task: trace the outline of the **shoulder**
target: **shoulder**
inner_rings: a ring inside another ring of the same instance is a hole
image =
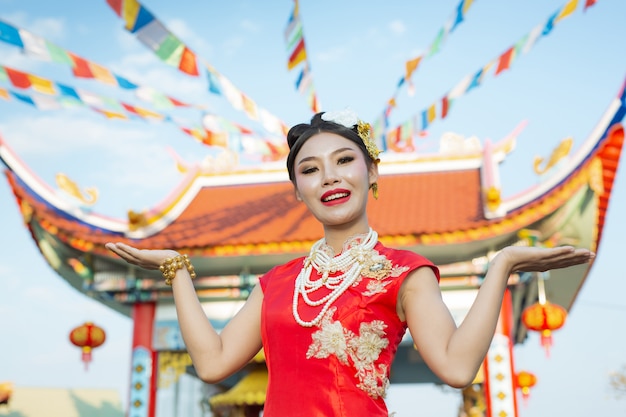
[[[293,277],[293,274],[299,272],[303,265],[304,257],[300,257],[292,260],[283,264],[275,266],[266,273],[259,278],[259,282],[263,291],[267,288],[269,282],[284,277]]]
[[[411,275],[419,268],[425,267],[432,270],[439,282],[440,276],[439,270],[435,264],[427,258],[415,252],[408,250],[389,248],[379,243],[375,248],[395,265],[407,267],[407,275]]]

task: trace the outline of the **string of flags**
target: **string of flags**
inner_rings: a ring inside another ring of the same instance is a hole
[[[27,56],[41,60],[70,66],[74,77],[90,79],[112,86],[135,91],[139,98],[150,102],[158,108],[165,109],[177,107],[197,107],[149,88],[141,86],[97,63],[86,59],[24,29],[16,27],[7,22],[0,19],[0,41],[4,42],[22,49]]]
[[[0,87],[0,98],[7,100],[13,99],[43,111],[65,109],[73,109],[78,107],[87,108],[109,119],[126,120],[135,119],[173,123],[179,129],[205,145],[228,149],[238,153],[244,153],[258,157],[264,160],[274,160],[282,158],[288,152],[281,145],[257,136],[251,130],[217,115],[207,114],[203,117],[203,127],[190,127],[176,118],[109,98],[98,96],[89,92],[60,84],[55,84],[50,89],[48,83],[27,84],[37,76],[17,71],[7,67],[0,67],[0,81],[9,81],[13,86],[23,89],[32,89],[34,93],[30,94]],[[53,89],[60,86],[58,90]]]
[[[36,94],[29,95],[4,89],[1,97],[7,99],[12,98],[41,110],[64,109],[79,107],[86,107],[108,118],[117,120],[138,119],[165,121],[176,124],[182,132],[209,146],[221,146],[226,143],[234,150],[241,149],[242,139],[235,136],[246,135],[245,143],[260,142],[252,148],[263,150],[263,158],[279,158],[283,155],[276,154],[276,148],[284,153],[280,145],[273,144],[277,138],[267,138],[257,132],[221,117],[213,119],[221,123],[212,123],[211,130],[205,126],[191,126],[175,117],[159,112],[121,102],[109,97],[105,97],[33,74],[6,67],[0,67],[0,81],[8,81],[15,87],[22,89],[32,88],[36,92],[48,95],[57,95],[57,99]],[[103,66],[80,56],[26,30],[14,26],[0,19],[0,41],[22,49],[27,57],[63,64],[70,67],[74,76],[78,78],[89,79],[134,92],[135,96],[161,110],[167,110],[175,108],[193,108],[202,109],[202,106],[191,104],[167,95],[152,88],[139,85],[117,74]]]
[[[242,126],[216,115],[206,114],[203,118],[203,122],[207,127],[189,127],[182,124],[174,118],[120,102],[121,109],[113,110],[101,107],[96,104],[99,100],[91,100],[92,96],[85,101],[86,95],[73,96],[69,94],[54,96],[41,94],[36,90],[32,95],[0,87],[0,98],[7,100],[13,99],[43,111],[79,108],[77,107],[87,108],[109,119],[125,120],[136,119],[164,121],[175,124],[179,129],[205,145],[227,149],[240,154],[247,154],[265,161],[282,159],[288,151],[285,145],[257,137],[249,130]],[[2,71],[0,71],[0,81],[2,78]]]
[[[303,31],[303,27],[299,11],[299,0],[294,0],[294,7],[287,23],[284,34],[288,57],[287,67],[289,71],[299,69],[298,75],[295,83],[296,89],[301,95],[305,96],[308,106],[314,113],[318,113],[320,108],[315,88],[311,71],[311,66],[307,56]]]
[[[386,131],[381,140],[384,149],[399,152],[412,152],[415,148],[412,138],[417,134],[421,136],[436,119],[445,119],[449,113],[454,101],[482,84],[490,70],[494,69],[494,77],[509,69],[514,61],[531,50],[539,39],[550,34],[557,23],[574,13],[578,5],[578,0],[570,0],[555,12],[544,22],[535,27],[497,57],[491,60],[477,71],[466,76],[442,97],[407,120],[393,128]],[[584,10],[596,3],[597,0],[585,0]]]
[[[165,62],[192,76],[201,76],[200,68],[204,67],[210,93],[223,96],[236,108],[243,111],[252,119],[260,121],[267,131],[278,134],[279,138],[264,139],[250,129],[215,115],[204,115],[201,127],[191,127],[167,114],[98,95],[9,67],[0,66],[0,79],[19,89],[32,89],[36,94],[30,95],[0,87],[0,98],[8,99],[12,98],[43,110],[84,106],[111,119],[137,119],[164,121],[175,123],[183,132],[208,145],[224,147],[234,151],[257,152],[267,159],[275,160],[284,156],[286,151],[283,141],[288,126],[258,105],[209,64],[200,63],[197,56],[136,0],[107,0],[108,5],[127,23],[125,27]],[[539,39],[551,33],[556,24],[573,13],[578,7],[578,0],[570,0],[543,22],[477,71],[466,76],[440,99],[392,129],[388,129],[387,118],[403,85],[407,84],[412,92],[411,78],[423,60],[439,52],[446,39],[464,19],[474,0],[461,0],[452,16],[442,27],[426,52],[405,63],[405,73],[400,79],[383,115],[374,125],[374,134],[381,139],[384,151],[407,152],[416,150],[412,140],[417,135],[423,136],[433,121],[446,118],[455,100],[482,84],[492,69],[494,77],[509,69],[517,58],[530,51]],[[0,41],[19,47],[30,57],[68,65],[75,77],[91,79],[126,90],[132,90],[142,100],[152,103],[157,109],[168,109],[181,107],[202,108],[196,105],[184,102],[147,87],[143,87],[119,75],[105,67],[64,49],[23,29],[14,26],[0,19]],[[285,30],[289,70],[300,69],[295,88],[307,97],[312,110],[316,112],[319,105],[313,86],[300,17],[298,0],[294,0],[294,7]],[[598,0],[584,0],[583,12],[594,5]]]
[[[450,34],[464,21],[468,11],[473,4],[475,0],[461,0],[451,16],[437,32],[437,34],[425,52],[405,62],[405,68],[404,73],[396,84],[396,88],[390,99],[389,98],[382,113],[373,124],[373,133],[375,137],[381,136],[388,126],[388,120],[392,111],[396,106],[396,99],[402,87],[406,84],[408,85],[409,96],[414,94],[414,86],[411,80],[413,74],[418,68],[422,61],[435,55],[439,52]]]
[[[39,93],[51,96],[57,96],[59,99],[49,100],[33,100],[36,102],[45,103],[51,103],[55,101],[62,107],[74,107],[82,105],[86,106],[103,107],[107,107],[111,109],[112,114],[125,111],[137,116],[154,120],[166,120],[168,116],[142,107],[132,105],[115,99],[110,97],[106,97],[81,89],[77,89],[65,84],[59,83],[43,77],[5,66],[0,66],[0,81],[8,82],[17,88],[24,89],[31,89]],[[49,106],[35,106],[38,107],[46,108]],[[119,118],[124,118],[121,114]]]
[[[126,29],[148,48],[154,52],[157,57],[167,64],[175,67],[190,76],[199,76],[199,57],[146,8],[136,0],[107,0],[108,4],[115,13],[124,20]],[[224,97],[234,109],[242,111],[251,119],[259,122],[267,131],[285,137],[289,127],[276,116],[260,106],[248,96],[237,88],[231,81],[209,64],[203,63],[210,92]]]

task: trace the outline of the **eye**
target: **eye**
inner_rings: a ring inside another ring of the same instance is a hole
[[[301,170],[301,172],[304,176],[305,175],[313,173],[318,170],[317,169],[316,167],[306,167]]]
[[[345,164],[350,162],[354,160],[354,157],[352,156],[343,156],[339,158],[338,163],[339,164]]]

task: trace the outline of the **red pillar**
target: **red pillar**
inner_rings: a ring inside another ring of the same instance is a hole
[[[515,386],[512,331],[513,327],[513,313],[511,295],[508,289],[505,293],[495,334],[484,362],[485,374],[485,393],[488,417],[518,417],[518,411],[515,393]]]
[[[128,415],[130,417],[154,417],[156,406],[156,392],[157,362],[156,353],[153,348],[153,334],[156,303],[134,303],[132,312],[133,320],[133,343],[132,348],[130,396]]]

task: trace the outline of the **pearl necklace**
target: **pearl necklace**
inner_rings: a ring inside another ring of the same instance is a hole
[[[312,247],[309,255],[304,261],[304,265],[295,281],[292,309],[293,315],[297,323],[304,327],[316,326],[321,320],[332,304],[360,277],[363,264],[369,257],[371,251],[377,243],[378,237],[377,233],[370,228],[368,233],[362,241],[349,248],[345,248],[340,255],[332,257],[321,248],[325,245],[325,238],[320,239]],[[311,321],[303,321],[298,312],[298,302],[300,294],[306,304],[312,307],[323,306],[318,315]],[[325,286],[330,292],[325,296],[317,300],[311,300],[308,295]],[[313,268],[317,270],[321,277],[315,280],[311,279]],[[338,271],[343,272],[336,276],[328,276]]]

